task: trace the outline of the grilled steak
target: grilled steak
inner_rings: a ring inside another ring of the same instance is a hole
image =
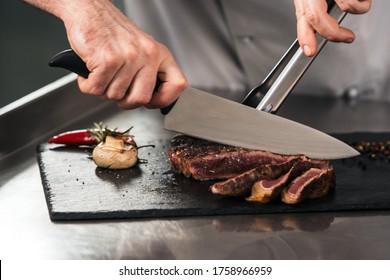
[[[262,151],[252,150],[224,145],[195,138],[184,135],[178,135],[172,139],[168,153],[173,168],[176,172],[184,174],[187,177],[192,177],[198,180],[225,179],[237,176],[249,170],[263,165],[270,164],[274,165],[286,161],[289,157]]]
[[[329,189],[335,187],[335,179],[334,172],[332,167],[326,169],[312,168],[305,172],[300,176],[295,179],[288,187],[282,190],[282,201],[288,204],[295,204],[302,201],[306,199],[310,199],[322,197],[328,193]]]
[[[296,157],[288,160],[284,162],[277,164],[268,164],[255,168],[235,177],[231,178],[226,181],[213,184],[211,188],[212,193],[221,195],[230,196],[238,196],[251,194],[250,193],[253,185],[257,182],[263,180],[272,180],[281,176],[289,171],[296,161],[300,161],[300,157]]]
[[[296,161],[291,168],[287,172],[280,176],[275,179],[269,180],[263,179],[265,180],[258,181],[253,185],[252,190],[251,196],[246,200],[251,201],[256,201],[264,203],[270,202],[280,198],[281,191],[285,188],[296,178],[311,168],[315,168],[316,167],[321,168],[329,166],[325,163],[311,160],[305,157],[301,157],[300,160]]]
[[[298,155],[286,156],[264,151],[252,150],[224,145],[183,135],[179,135],[172,139],[168,152],[173,169],[177,172],[198,180],[227,179],[216,183],[210,187],[212,193],[227,196],[244,196],[249,195],[248,201],[269,202],[281,197],[282,201],[289,204],[293,204],[308,199],[321,197],[326,195],[329,189],[335,185],[334,171],[327,161],[314,160]]]

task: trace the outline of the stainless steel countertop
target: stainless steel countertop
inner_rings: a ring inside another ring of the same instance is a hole
[[[58,131],[87,127],[96,121],[103,121],[111,126],[126,128],[130,123],[135,126],[133,131],[136,135],[142,130],[143,135],[153,137],[158,134],[160,138],[170,138],[173,134],[162,129],[162,117],[158,111],[139,109],[131,111],[119,111],[114,105],[79,94],[72,75],[38,91],[17,103],[0,110],[1,143],[0,154],[0,259],[24,258],[39,259],[390,259],[390,211],[362,211],[315,213],[193,217],[181,218],[125,220],[112,220],[79,222],[52,222],[49,217],[35,154],[36,145]],[[327,132],[390,131],[390,104],[371,101],[334,99],[291,95],[278,114]]]

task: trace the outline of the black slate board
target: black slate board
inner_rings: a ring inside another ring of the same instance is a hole
[[[390,163],[382,160],[371,160],[364,156],[352,159],[340,160],[332,162],[336,172],[336,190],[324,198],[308,201],[295,205],[288,205],[278,202],[267,204],[248,202],[241,198],[228,198],[212,195],[208,189],[212,182],[199,182],[174,173],[171,169],[167,153],[169,142],[165,140],[150,141],[156,148],[145,148],[140,150],[140,158],[148,161],[126,170],[108,170],[97,168],[84,149],[46,144],[40,144],[37,150],[38,160],[42,181],[51,220],[71,220],[125,218],[149,218],[212,215],[268,213],[340,211],[351,210],[390,209]],[[390,133],[354,133],[350,134],[334,135],[339,139],[349,142],[361,140],[372,141],[390,141]],[[366,170],[361,167],[362,160],[366,165]]]

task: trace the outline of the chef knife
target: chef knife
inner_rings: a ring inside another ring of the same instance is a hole
[[[336,159],[356,156],[360,154],[348,145],[322,132],[290,120],[235,102],[208,93],[188,86],[182,93],[174,105],[170,106],[165,117],[164,128],[214,142],[251,149],[264,150],[286,155],[303,154],[312,158],[325,159]],[[72,50],[65,50],[52,58],[48,65],[55,67],[62,67],[87,78],[89,71],[84,61]]]

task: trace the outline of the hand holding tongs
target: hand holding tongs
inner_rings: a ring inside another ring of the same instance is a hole
[[[251,90],[242,103],[242,104],[250,106],[262,111],[271,113],[275,113],[289,94],[326,43],[328,41],[317,33],[316,38],[318,45],[316,54],[312,57],[307,57],[303,52],[298,42],[297,38],[292,45],[261,84]],[[328,2],[328,13],[340,23],[345,17],[346,13],[341,10],[333,0]]]

